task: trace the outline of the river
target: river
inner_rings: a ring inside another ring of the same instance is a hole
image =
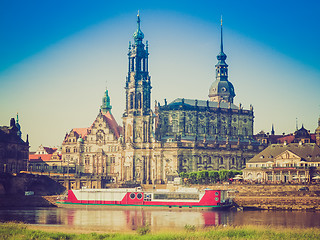
[[[78,209],[62,208],[31,208],[27,209],[0,209],[0,222],[17,221],[32,224],[57,226],[84,227],[96,227],[114,231],[129,230],[134,230],[142,226],[149,225],[152,230],[160,230],[165,229],[169,230],[182,229],[187,225],[203,228],[211,226],[224,225],[264,225],[294,227],[320,227],[320,212],[305,212],[265,211],[245,211],[241,212],[231,211],[210,211],[202,212],[181,210],[183,211],[157,210],[120,210],[94,209],[76,208]]]

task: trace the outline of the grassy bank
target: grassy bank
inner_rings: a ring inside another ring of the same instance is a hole
[[[29,239],[44,239],[49,240],[53,239],[58,240],[66,239],[71,240],[82,240],[123,239],[181,239],[179,240],[188,239],[196,240],[194,239],[246,239],[291,239],[289,240],[298,239],[320,239],[320,229],[318,228],[299,229],[295,228],[279,228],[259,226],[249,226],[235,227],[229,226],[225,227],[221,226],[207,229],[197,229],[193,226],[186,226],[184,231],[176,232],[163,232],[151,233],[148,227],[139,228],[136,232],[128,233],[103,233],[99,234],[95,233],[82,234],[76,233],[71,233],[49,232],[45,231],[28,229],[28,225],[12,223],[4,223],[0,225],[0,239],[10,240]]]

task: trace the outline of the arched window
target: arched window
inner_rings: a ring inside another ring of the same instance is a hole
[[[141,105],[141,93],[138,93],[137,98],[137,107],[139,110],[142,106]]]
[[[134,104],[133,97],[133,93],[130,93],[130,109],[133,109]]]
[[[202,162],[202,158],[203,157],[199,156],[198,161],[199,164],[203,163]]]
[[[248,135],[247,129],[245,128],[243,128],[243,135],[246,136]]]

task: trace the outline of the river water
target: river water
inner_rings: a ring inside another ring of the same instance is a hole
[[[79,208],[75,209],[65,208],[30,208],[28,209],[0,209],[0,222],[17,221],[30,224],[49,225],[53,226],[88,227],[102,228],[106,230],[118,231],[125,230],[134,230],[142,226],[149,225],[152,230],[160,230],[164,229],[169,230],[182,229],[187,225],[203,228],[212,226],[223,225],[264,225],[294,227],[320,227],[320,212],[296,212],[274,211],[246,211],[242,212],[228,211],[210,211],[202,212],[183,210],[179,211],[161,210],[125,210],[91,209]]]

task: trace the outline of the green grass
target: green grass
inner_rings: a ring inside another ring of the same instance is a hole
[[[149,226],[148,226],[143,229],[138,229],[137,232],[129,233],[121,233],[99,234],[94,232],[89,234],[76,234],[53,232],[48,232],[28,229],[27,225],[16,223],[0,223],[0,240],[26,240],[30,239],[35,240],[65,240],[99,240],[110,239],[114,240],[127,239],[131,240],[140,239],[171,240],[179,239],[180,240],[188,239],[192,240],[201,239],[215,239],[219,240],[236,239],[259,239],[263,240],[282,239],[298,240],[305,239],[320,239],[320,228],[309,228],[305,229],[293,228],[279,228],[267,226],[229,226],[225,227],[221,226],[204,229],[198,229],[193,226],[187,226],[184,230],[173,232],[165,232],[151,233]]]

